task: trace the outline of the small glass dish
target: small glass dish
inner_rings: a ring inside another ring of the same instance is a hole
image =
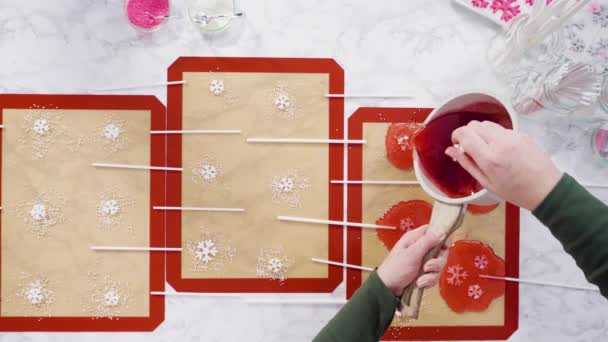
[[[190,0],[188,8],[188,16],[193,25],[199,29],[201,33],[218,33],[227,29],[235,17],[236,11],[236,5],[235,0]],[[214,17],[216,16],[223,16],[221,17]],[[213,18],[210,20],[207,18]]]
[[[164,26],[170,17],[170,0],[127,0],[125,3],[125,14],[130,24],[139,31],[144,32],[152,32],[157,30]]]
[[[608,163],[608,121],[604,121],[597,126],[593,131],[591,141],[591,147],[594,155],[604,162]]]

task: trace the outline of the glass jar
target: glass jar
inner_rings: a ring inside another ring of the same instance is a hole
[[[608,121],[604,121],[597,126],[593,131],[591,141],[591,147],[594,155],[604,162],[608,163]]]
[[[190,20],[203,34],[210,33],[218,33],[227,29],[232,21],[237,16],[235,0],[190,0],[188,8],[188,13]]]
[[[170,15],[170,4],[169,0],[127,0],[125,4],[125,12],[128,20],[131,25],[138,30],[144,32],[152,32],[157,30],[163,26],[167,22]]]

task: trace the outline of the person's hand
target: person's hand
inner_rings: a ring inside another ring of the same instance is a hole
[[[444,238],[431,233],[426,233],[427,225],[425,225],[408,232],[401,237],[378,268],[377,273],[380,278],[395,296],[400,296],[405,288],[413,282],[419,274],[424,256],[433,248],[441,242]],[[426,262],[422,270],[425,273],[419,277],[416,284],[421,288],[426,288],[434,286],[438,281],[439,277],[439,273],[445,264],[448,250],[444,248],[437,257]]]
[[[542,148],[530,137],[524,134],[513,131],[491,122],[472,121],[467,125],[456,129],[452,135],[452,142],[461,148],[450,147],[444,152],[456,161],[478,181],[482,186],[503,199],[521,207],[531,210],[536,209],[560,180],[562,173],[549,158]]]

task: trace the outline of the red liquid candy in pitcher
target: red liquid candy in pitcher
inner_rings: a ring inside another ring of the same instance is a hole
[[[497,104],[489,103],[477,103],[466,107],[462,109],[441,115],[431,121],[415,134],[414,141],[414,146],[424,173],[435,186],[449,197],[454,198],[467,197],[481,190],[481,186],[469,173],[450,157],[444,151],[453,144],[451,138],[452,132],[458,128],[466,125],[472,121],[492,121],[506,128],[512,129],[512,123],[508,113],[505,108]]]

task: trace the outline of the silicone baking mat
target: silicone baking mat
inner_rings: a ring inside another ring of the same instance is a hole
[[[518,327],[518,286],[514,283],[508,283],[503,287],[504,293],[491,301],[488,306],[474,311],[455,312],[442,297],[439,286],[425,291],[419,318],[414,320],[396,317],[383,340],[470,340],[507,339]],[[396,133],[397,128],[422,122],[433,109],[405,108],[360,108],[349,119],[349,139],[367,139],[365,146],[351,146],[348,153],[349,167],[348,172],[350,180],[416,180],[413,170],[400,170],[387,157],[387,145],[394,139],[404,139]],[[409,216],[399,223],[409,229],[428,221],[433,200],[417,185],[398,186],[392,185],[348,185],[348,221],[373,223],[384,216],[390,209],[408,211]],[[511,204],[502,204],[496,208],[476,208],[489,213],[467,213],[463,225],[455,235],[452,241],[461,240],[480,241],[486,245],[472,244],[492,251],[505,262],[506,276],[518,277],[519,229],[519,209]],[[375,267],[380,263],[396,239],[385,232],[348,227],[347,233],[347,263]],[[490,291],[482,285],[464,282],[472,279],[473,273],[487,267],[489,259],[480,254],[479,259],[471,260],[471,269],[461,269],[459,265],[451,265],[449,261],[443,272],[452,272],[441,276],[445,280],[444,289],[458,304],[451,304],[459,310],[458,303],[474,307],[488,296]],[[350,298],[368,276],[367,272],[347,269],[347,297]],[[389,129],[393,123],[406,123],[396,125]],[[500,287],[503,283],[490,285]],[[459,274],[452,278],[454,272]]]
[[[168,90],[168,130],[238,130],[240,134],[178,134],[168,136],[169,165],[183,165],[183,174],[170,174],[168,180],[168,206],[240,208],[244,212],[227,212],[173,211],[168,213],[168,245],[183,247],[182,254],[168,254],[168,281],[177,291],[196,292],[332,292],[343,279],[342,271],[311,262],[311,257],[341,261],[343,251],[343,227],[278,221],[277,216],[282,215],[343,221],[343,186],[329,184],[329,179],[341,179],[343,172],[343,146],[323,144],[248,144],[245,139],[253,137],[343,139],[343,99],[325,97],[327,93],[342,93],[344,88],[343,70],[332,59],[181,57],[168,69],[168,81],[186,81],[184,85],[170,86]]]
[[[164,166],[165,160],[165,137],[150,135],[150,129],[165,129],[165,108],[152,96],[25,95],[0,95],[1,123],[1,196],[2,200],[0,286],[2,300],[0,304],[0,331],[151,331],[164,320],[164,297],[151,297],[150,291],[164,291],[164,254],[160,252],[96,252],[89,248],[94,245],[109,245],[164,246],[164,213],[151,210],[152,205],[164,205],[164,171],[97,169],[91,164],[97,162]]]

